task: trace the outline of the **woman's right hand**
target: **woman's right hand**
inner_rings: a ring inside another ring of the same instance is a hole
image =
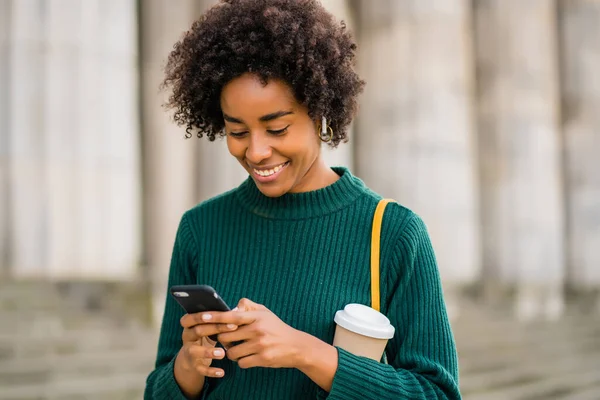
[[[186,314],[181,320],[181,324],[184,329],[182,335],[183,345],[179,353],[178,358],[180,358],[184,368],[189,371],[195,371],[198,375],[202,376],[219,378],[224,376],[224,371],[219,368],[210,367],[213,359],[223,359],[225,355],[225,351],[221,348],[215,347],[216,343],[208,337],[222,333],[235,331],[237,326],[228,326],[224,324],[214,324],[202,318],[202,313],[197,314]]]
[[[216,335],[220,333],[236,331],[237,326],[221,324],[215,324],[202,318],[202,313],[196,314],[187,314],[182,317],[180,322],[183,328],[182,339],[183,344],[176,358],[174,368],[174,376],[183,393],[188,397],[193,397],[200,394],[204,385],[204,377],[220,378],[224,376],[223,369],[211,367],[213,359],[223,359],[225,356],[225,351],[221,348],[215,347],[216,342],[211,340],[209,336]]]

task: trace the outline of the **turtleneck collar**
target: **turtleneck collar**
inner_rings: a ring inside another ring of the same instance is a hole
[[[274,198],[265,196],[257,187],[253,179],[249,176],[235,191],[238,199],[243,206],[253,213],[270,219],[304,219],[316,217],[331,213],[346,207],[352,203],[367,190],[363,182],[358,178],[352,175],[346,167],[334,167],[333,169],[341,178],[327,187],[312,191],[299,193],[287,193],[279,197]]]

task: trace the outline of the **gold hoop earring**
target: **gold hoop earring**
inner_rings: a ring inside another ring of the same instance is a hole
[[[332,141],[333,137],[333,131],[331,127],[327,124],[327,120],[325,116],[323,116],[321,120],[321,123],[318,130],[319,132],[319,137],[322,142],[326,142],[327,143]]]
[[[326,129],[327,134],[324,134],[322,130],[320,128],[319,131],[319,137],[322,142],[328,143],[332,141],[333,140],[333,136],[334,134],[332,128],[329,126],[327,126]]]

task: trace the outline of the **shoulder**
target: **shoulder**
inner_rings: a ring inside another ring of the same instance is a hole
[[[386,259],[393,259],[395,263],[401,259],[406,262],[418,253],[420,249],[427,248],[431,248],[431,243],[428,228],[422,217],[416,212],[407,206],[401,203],[401,199],[390,199],[391,201],[386,205],[383,216],[380,236],[381,240],[382,256]],[[369,210],[368,214],[370,219],[372,220],[377,206],[383,197],[370,189],[367,188],[363,200],[365,209]]]
[[[420,215],[405,205],[399,200],[387,198],[389,201],[384,210],[381,233],[383,237],[398,239],[405,235],[412,236],[419,235],[427,231],[425,224]],[[365,188],[365,194],[362,199],[365,209],[369,210],[369,215],[373,216],[378,205],[384,197],[368,188]]]
[[[235,194],[238,188],[236,188],[223,193],[203,201],[199,203],[185,212],[184,217],[190,220],[196,220],[199,218],[204,218],[208,216],[213,216],[216,214],[225,213],[233,207],[237,205],[236,195]]]
[[[199,238],[214,229],[226,219],[230,217],[239,207],[239,203],[236,198],[236,188],[223,193],[203,201],[194,206],[183,213],[180,224],[180,229],[188,229],[195,238]]]
[[[437,270],[437,262],[427,226],[421,216],[406,206],[394,201],[387,204],[383,218],[381,232],[381,262],[382,274],[386,275],[393,282],[411,277],[417,270],[419,274],[435,274]]]

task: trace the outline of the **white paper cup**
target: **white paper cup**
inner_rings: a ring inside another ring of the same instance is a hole
[[[354,354],[380,361],[388,341],[394,336],[395,329],[386,316],[372,308],[361,304],[347,304],[344,309],[336,312],[334,320],[336,324],[336,328],[333,345],[341,348]]]

